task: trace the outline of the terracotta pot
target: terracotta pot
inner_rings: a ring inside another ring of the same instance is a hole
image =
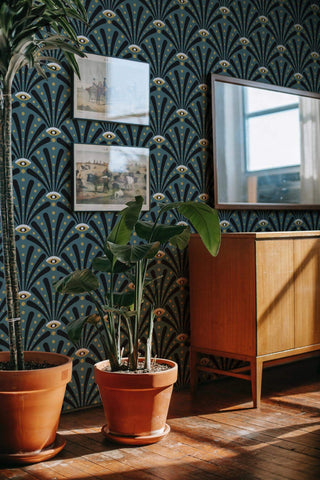
[[[173,386],[177,378],[177,364],[173,361],[162,359],[157,359],[157,363],[165,363],[172,368],[154,373],[129,373],[104,371],[109,364],[108,360],[100,362],[95,365],[95,381],[98,385],[107,423],[102,429],[105,436],[111,440],[119,443],[137,445],[155,443],[168,434],[170,429],[166,422]]]
[[[67,383],[71,380],[72,372],[72,361],[69,357],[60,354],[43,352],[25,352],[25,361],[47,362],[56,366],[43,369],[16,371],[8,371],[0,370],[0,461],[12,461],[22,463],[33,463],[53,456],[64,447],[65,441],[56,438],[56,434]],[[0,361],[7,361],[9,357],[9,352],[0,352]]]

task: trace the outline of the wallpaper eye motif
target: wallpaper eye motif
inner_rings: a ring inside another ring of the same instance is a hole
[[[31,293],[27,291],[21,291],[20,290],[19,295],[20,300],[24,300],[30,297],[31,295]]]
[[[131,52],[136,53],[140,52],[141,50],[141,48],[137,45],[133,44],[128,47]]]
[[[230,225],[230,223],[226,220],[222,220],[220,223],[220,227],[223,229],[227,229]]]
[[[219,64],[224,68],[226,68],[230,66],[230,62],[226,61],[228,60],[222,59],[224,60],[219,61]]]
[[[20,91],[22,92],[17,92],[15,95],[19,100],[26,101],[30,99],[31,97],[32,96],[27,93],[28,92],[24,92]]]
[[[55,265],[61,262],[61,258],[60,258],[56,256],[51,256],[46,259],[46,262],[51,265]]]
[[[29,232],[31,229],[32,228],[27,225],[24,224],[20,225],[19,225],[14,229],[18,232],[22,234]]]
[[[263,24],[266,24],[268,22],[268,18],[266,16],[262,15],[258,17],[259,21]]]
[[[258,224],[260,227],[264,227],[268,225],[268,220],[264,219],[260,219],[262,220],[259,220]]]
[[[185,109],[179,109],[178,108],[177,113],[180,117],[185,117],[188,113]]]
[[[57,192],[50,192],[46,194],[46,197],[50,200],[56,200],[60,198],[62,196]]]
[[[165,80],[161,79],[163,78],[157,77],[153,79],[153,81],[156,85],[160,86],[164,84],[165,82]]]
[[[295,219],[293,223],[295,223],[293,224],[299,227],[303,225],[304,223],[302,219],[298,218],[299,219]]]
[[[165,195],[161,193],[155,193],[153,196],[154,199],[158,201],[161,201],[165,199]]]
[[[113,132],[108,131],[106,132],[105,132],[101,135],[108,140],[113,140],[116,136]]]
[[[182,333],[178,334],[176,338],[178,341],[179,342],[183,343],[184,342],[188,339],[188,335],[185,333]]]
[[[80,223],[76,225],[75,228],[76,229],[81,232],[84,232],[90,228],[89,225],[88,225],[84,223]]]
[[[186,172],[188,169],[188,167],[184,165],[180,165],[176,167],[177,171],[182,174]]]
[[[249,39],[245,37],[241,37],[239,40],[241,44],[245,46],[249,44],[250,43]]]
[[[81,357],[86,357],[84,356],[88,355],[89,351],[87,348],[82,348],[78,349],[75,353],[76,356]]]
[[[160,144],[158,143],[161,143],[165,141],[165,138],[164,137],[160,135],[155,135],[157,136],[153,137],[153,139],[156,143]]]
[[[21,159],[17,159],[15,162],[18,166],[22,167],[26,167],[30,165],[31,164],[30,160],[23,158],[19,158]]]
[[[160,250],[156,253],[155,257],[156,255],[156,258],[160,258],[159,259],[165,256],[165,252],[161,250]]]
[[[176,54],[177,58],[181,61],[183,61],[187,60],[188,56],[184,53],[182,52],[180,52]]]
[[[111,10],[104,10],[103,13],[103,15],[109,19],[110,19],[116,16],[116,13]]]
[[[200,29],[199,32],[200,36],[205,37],[209,36],[211,34],[205,29]]]
[[[153,23],[157,28],[163,28],[165,25],[165,23],[161,20],[154,20]]]
[[[52,330],[54,330],[58,328],[61,324],[61,322],[57,320],[53,320],[49,322],[46,325],[46,327]]]
[[[207,201],[209,199],[209,195],[207,193],[203,193],[199,195],[199,199],[203,201]]]
[[[88,44],[90,40],[86,37],[82,35],[78,35],[80,36],[77,36],[78,42],[83,45],[87,44],[87,42]]]
[[[51,70],[55,72],[56,71],[57,71],[61,70],[61,66],[59,64],[52,62],[48,62],[46,66]]]
[[[53,127],[50,127],[46,129],[46,131],[49,135],[54,136],[56,136],[60,134],[61,132],[62,131],[57,128]]]
[[[185,277],[181,277],[177,279],[176,282],[179,286],[183,287],[184,286],[188,283],[188,279]]]

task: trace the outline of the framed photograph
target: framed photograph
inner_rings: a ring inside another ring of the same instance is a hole
[[[132,200],[135,196],[140,195],[144,198],[143,210],[149,210],[149,149],[140,147],[107,146],[102,145],[74,144],[74,178],[73,182],[74,196],[74,211],[118,211],[123,209],[128,201]]]
[[[143,125],[149,125],[149,64],[130,60],[87,54],[87,58],[79,58],[80,79],[74,74],[73,110],[74,118]]]

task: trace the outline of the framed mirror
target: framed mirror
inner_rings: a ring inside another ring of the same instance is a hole
[[[314,209],[320,207],[320,94],[313,93],[212,74],[212,95],[215,207],[222,209],[252,209]]]

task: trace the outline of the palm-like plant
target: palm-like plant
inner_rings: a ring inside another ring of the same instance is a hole
[[[78,67],[75,55],[85,56],[77,39],[76,33],[72,25],[71,20],[86,21],[86,12],[80,0],[0,0],[0,196],[4,271],[6,290],[7,316],[9,328],[9,344],[11,369],[24,369],[24,362],[20,314],[18,281],[16,267],[16,255],[14,217],[12,169],[11,139],[12,119],[12,101],[11,96],[13,79],[18,70],[24,67],[34,67],[41,76],[47,78],[43,66],[45,62],[52,61],[60,63],[58,59],[46,56],[44,52],[58,49],[62,51],[67,62],[75,72],[79,75]]]

